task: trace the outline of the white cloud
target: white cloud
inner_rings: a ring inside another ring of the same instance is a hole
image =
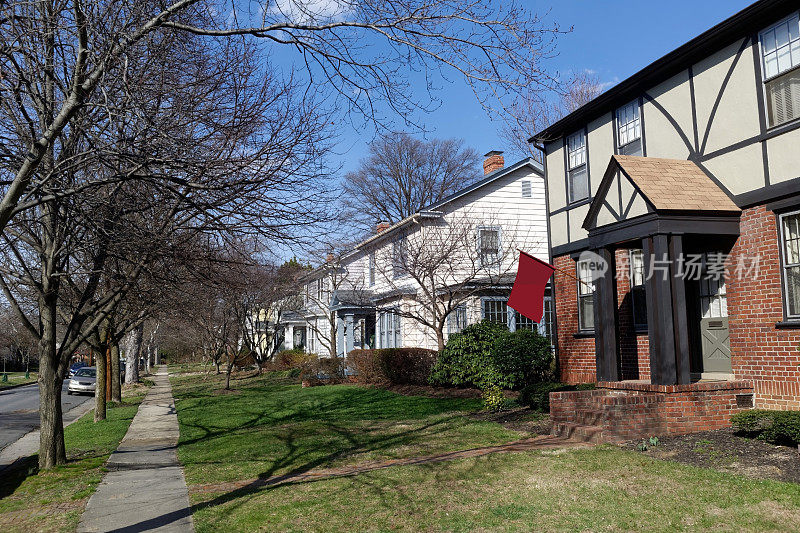
[[[276,0],[270,10],[272,14],[283,17],[291,22],[303,24],[325,22],[343,19],[355,4],[355,0]]]

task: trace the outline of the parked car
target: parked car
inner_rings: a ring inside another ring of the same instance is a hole
[[[72,378],[70,379],[67,392],[69,396],[74,393],[78,394],[85,393],[94,394],[96,383],[96,367],[84,367],[77,370]]]
[[[88,366],[85,363],[81,362],[77,362],[72,364],[69,368],[69,377],[72,378],[78,369]]]

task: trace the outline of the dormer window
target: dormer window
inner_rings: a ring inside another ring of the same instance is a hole
[[[585,132],[582,130],[569,136],[566,141],[567,157],[567,174],[569,202],[574,203],[589,198],[589,187],[587,162],[586,137]]]
[[[796,13],[760,33],[760,39],[768,120],[771,127],[776,126],[800,118],[800,15]]]
[[[616,126],[618,154],[625,155],[642,156],[643,153],[639,99],[617,109],[615,114],[616,122]]]

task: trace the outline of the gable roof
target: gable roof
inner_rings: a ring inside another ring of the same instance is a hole
[[[652,63],[550,126],[532,136],[528,142],[540,141],[548,142],[572,133],[594,119],[641,96],[645,90],[667,80],[679,72],[740,39],[747,37],[788,15],[798,9],[797,0],[760,0],[747,7]]]
[[[681,211],[723,213],[738,213],[742,211],[719,186],[694,162],[687,160],[667,159],[648,157],[613,155],[582,226],[587,229],[592,225],[613,181],[617,171],[621,172],[644,198],[652,210],[659,212],[677,212]]]
[[[499,179],[521,168],[528,166],[542,178],[544,174],[543,166],[532,158],[528,157],[506,167],[497,170],[487,175],[482,179],[465,188],[460,190],[445,198],[429,205],[393,225],[379,233],[373,235],[356,245],[350,250],[342,255],[342,257],[348,256],[369,244],[382,239],[408,225],[413,221],[428,218],[440,218],[444,213],[439,210],[443,206],[494,182]]]

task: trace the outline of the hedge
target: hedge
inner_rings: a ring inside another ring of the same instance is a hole
[[[436,361],[437,351],[420,348],[386,348],[388,349],[364,350],[353,350],[348,355],[348,363],[356,370],[357,374],[355,378],[357,382],[367,384],[392,384],[401,385],[405,384],[422,385],[427,384],[432,368]]]
[[[734,428],[742,434],[775,444],[781,445],[796,446],[800,445],[800,411],[778,411],[754,409],[737,413],[731,417],[731,422]]]

